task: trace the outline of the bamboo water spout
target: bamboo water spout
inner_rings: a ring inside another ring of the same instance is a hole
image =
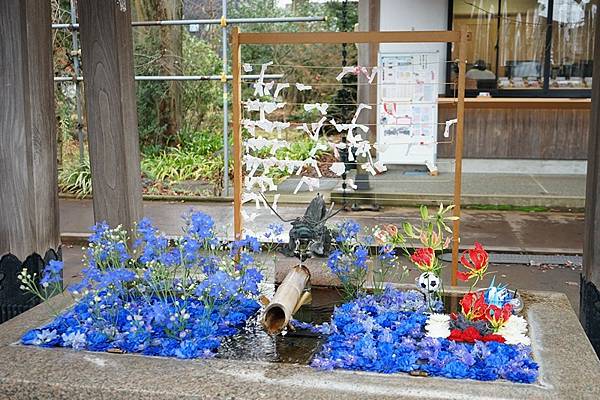
[[[302,265],[295,265],[286,276],[269,304],[266,308],[263,316],[262,323],[266,331],[270,334],[278,334],[287,327],[292,317],[302,305],[310,301],[310,292],[306,291],[306,287],[310,284],[310,272],[306,266]]]

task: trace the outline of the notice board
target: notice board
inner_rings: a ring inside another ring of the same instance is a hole
[[[380,53],[378,58],[379,74],[378,78],[377,125],[378,159],[388,164],[426,165],[432,173],[436,171],[438,112],[437,105],[439,81],[439,52],[412,53]]]

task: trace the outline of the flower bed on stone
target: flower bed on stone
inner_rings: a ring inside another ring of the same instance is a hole
[[[229,244],[219,243],[214,232],[214,223],[210,217],[199,212],[189,215],[184,235],[170,241],[146,220],[140,222],[133,246],[129,250],[127,233],[120,228],[110,229],[105,223],[95,226],[86,255],[83,281],[67,289],[77,298],[74,306],[56,317],[47,325],[27,332],[22,338],[22,344],[50,347],[57,346],[81,350],[126,352],[182,358],[210,357],[217,351],[224,337],[233,335],[260,307],[257,301],[258,285],[263,277],[253,255],[261,250],[257,239],[249,238]],[[24,271],[20,277],[23,283],[22,289],[35,293],[44,299],[48,292],[54,292],[52,285],[57,284],[62,267],[61,263],[53,263],[47,267],[39,281]]]
[[[505,379],[516,382],[531,383],[536,381],[538,367],[532,358],[526,320],[517,314],[523,307],[521,299],[504,285],[495,285],[494,279],[486,290],[475,290],[474,286],[487,275],[489,257],[482,245],[476,242],[474,248],[465,251],[460,258],[460,263],[465,270],[457,272],[457,278],[471,283],[470,289],[460,301],[460,310],[456,313],[442,315],[443,285],[440,273],[445,267],[438,255],[450,246],[449,237],[444,239],[445,233],[451,233],[448,223],[456,218],[447,216],[452,207],[441,207],[432,215],[426,207],[421,207],[421,221],[416,224],[405,223],[400,227],[389,225],[378,227],[364,235],[363,242],[379,244],[380,248],[376,256],[369,261],[367,247],[359,241],[360,225],[348,221],[338,225],[335,250],[330,255],[326,267],[341,280],[343,294],[347,302],[334,310],[331,323],[316,327],[304,324],[296,324],[326,335],[326,343],[312,361],[312,366],[323,369],[344,369],[390,373],[399,372],[481,380]],[[385,278],[392,270],[399,270],[400,260],[397,254],[400,248],[422,273],[416,281],[418,291],[404,292],[390,288],[384,289]],[[366,291],[369,267],[372,271],[371,294]],[[408,241],[419,242],[423,246],[412,250],[407,246]]]
[[[325,344],[310,362],[313,367],[326,370],[344,369],[385,373],[407,372],[419,375],[443,376],[449,378],[467,378],[486,381],[500,379],[506,379],[514,382],[531,383],[536,381],[538,367],[532,358],[530,347],[521,343],[508,345],[507,339],[515,339],[509,333],[507,338],[499,334],[490,334],[487,340],[473,327],[474,336],[451,337],[450,325],[451,317],[443,314],[429,313],[430,305],[425,301],[422,293],[415,291],[403,291],[389,288],[379,295],[365,295],[344,304],[335,309],[331,322],[315,327],[305,324],[296,324],[301,328],[309,328],[326,336]],[[432,323],[436,319],[447,325],[444,332],[433,332]],[[441,302],[435,302],[433,311],[441,311]],[[520,317],[512,315],[508,320],[521,321]],[[454,336],[458,336],[456,330],[452,330]]]

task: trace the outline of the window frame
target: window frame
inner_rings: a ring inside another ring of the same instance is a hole
[[[554,5],[554,0],[548,0],[548,13],[546,31],[544,60],[542,88],[538,89],[497,89],[489,91],[492,97],[519,98],[535,97],[540,98],[591,98],[591,89],[554,89],[550,88],[551,57],[553,25]],[[450,84],[452,53],[452,45],[448,44],[446,53],[447,57],[446,78],[446,82]],[[448,30],[452,30],[454,23],[454,0],[448,0]],[[446,94],[447,97],[454,97],[454,91],[451,85],[447,85]],[[496,61],[500,52],[499,46],[496,46]],[[500,5],[503,0],[498,0],[500,10]],[[501,22],[498,17],[498,24]]]

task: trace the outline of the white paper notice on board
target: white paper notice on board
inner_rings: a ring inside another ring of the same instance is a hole
[[[377,140],[378,160],[385,164],[407,164],[435,166],[437,155],[438,113],[437,102],[439,82],[439,52],[412,52],[410,53],[380,53],[378,75]],[[430,144],[425,147],[422,143]]]

